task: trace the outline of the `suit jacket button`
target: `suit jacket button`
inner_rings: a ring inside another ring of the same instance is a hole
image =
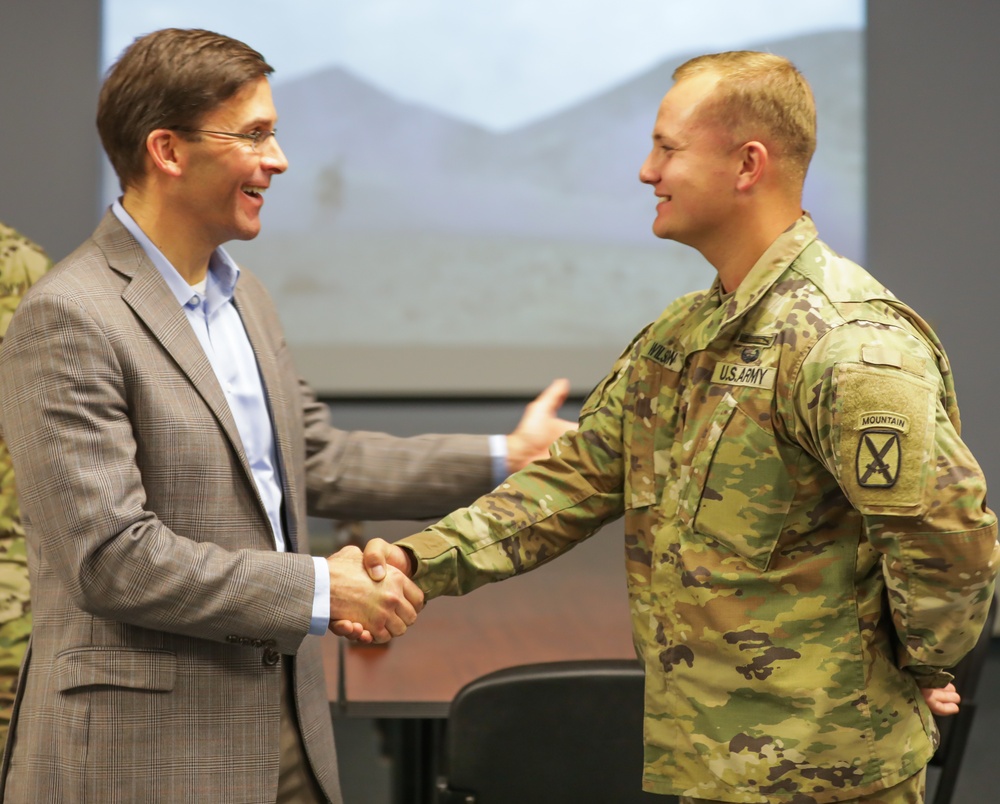
[[[280,653],[269,648],[263,652],[263,663],[267,666],[275,666],[280,660]]]

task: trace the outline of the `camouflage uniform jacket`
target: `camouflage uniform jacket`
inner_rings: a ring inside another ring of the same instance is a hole
[[[930,328],[859,267],[821,243],[807,215],[774,242],[734,293],[723,296],[720,286],[679,299],[639,335],[582,407],[579,431],[562,436],[547,459],[512,476],[494,492],[423,532],[401,541],[418,557],[416,577],[429,596],[463,593],[547,562],[612,519],[625,515],[625,556],[635,648],[646,669],[644,790],[737,802],[826,802],[853,798],[896,784],[922,769],[932,755],[937,732],[917,686],[944,686],[950,668],[973,646],[987,613],[997,566],[996,518],[986,507],[983,473],[962,441],[950,370],[944,352]]]
[[[25,539],[21,524],[12,465],[5,443],[0,438],[0,748],[5,739],[15,692],[19,668],[25,652],[31,628],[30,595]],[[0,223],[0,344],[6,332],[8,324],[25,291],[50,268],[50,260],[39,247],[12,229]]]

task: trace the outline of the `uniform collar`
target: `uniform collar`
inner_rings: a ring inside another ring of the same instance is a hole
[[[810,215],[806,212],[790,227],[778,236],[754,265],[735,291],[724,295],[720,279],[716,277],[710,292],[715,294],[724,310],[723,316],[724,324],[740,318],[766,294],[806,247],[817,239],[818,233]]]

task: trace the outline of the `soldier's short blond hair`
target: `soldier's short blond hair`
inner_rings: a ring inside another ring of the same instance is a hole
[[[672,74],[675,82],[704,73],[713,73],[720,79],[710,100],[704,105],[702,111],[742,142],[757,140],[763,142],[777,159],[782,161],[789,176],[799,182],[803,181],[816,146],[816,114],[814,98],[807,80],[788,59],[773,54],[751,51],[731,51],[696,57],[679,66]]]
[[[258,51],[235,39],[203,29],[162,29],[136,39],[110,69],[101,89],[98,103],[97,124],[103,146],[124,190],[142,178],[145,167],[145,141],[150,132],[160,128],[197,129],[204,116],[237,93],[247,83],[274,72]]]

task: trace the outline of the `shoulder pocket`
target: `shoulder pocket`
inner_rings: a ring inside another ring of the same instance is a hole
[[[833,445],[838,480],[849,500],[862,514],[917,515],[923,511],[926,473],[933,470],[933,438],[937,399],[936,386],[928,380],[892,367],[853,363],[837,365],[834,376]]]

